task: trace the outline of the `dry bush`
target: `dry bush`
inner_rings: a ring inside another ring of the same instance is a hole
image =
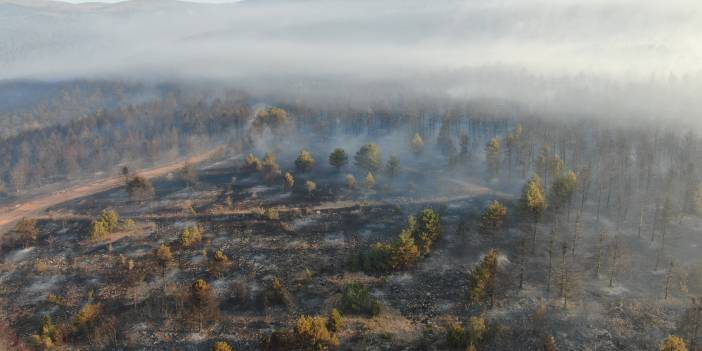
[[[213,255],[212,259],[209,264],[209,271],[213,276],[218,277],[222,275],[229,267],[229,259],[222,250],[216,250]]]
[[[184,228],[180,235],[179,240],[180,244],[184,247],[188,247],[192,246],[197,243],[199,243],[202,239],[202,231],[198,225],[192,225]]]
[[[43,260],[37,260],[34,265],[34,271],[39,274],[44,273],[48,271],[50,267],[48,263],[47,263]]]
[[[234,351],[234,349],[225,341],[219,341],[215,343],[212,348],[213,351]]]
[[[343,327],[343,318],[340,312],[335,308],[333,308],[330,312],[327,323],[327,326],[330,331],[336,333],[340,332]]]
[[[339,340],[334,334],[327,329],[327,325],[325,320],[323,317],[315,316],[307,316],[303,315],[298,318],[294,330],[297,341],[301,349],[306,350],[321,350],[334,349],[339,346]]]
[[[283,286],[282,281],[275,276],[269,285],[262,293],[261,298],[261,302],[264,307],[268,307],[278,305],[290,306],[294,303],[291,296],[287,289]]]
[[[346,313],[355,314],[363,314],[369,317],[374,317],[380,314],[381,308],[380,303],[375,299],[370,296],[369,289],[364,285],[356,283],[351,283],[344,290],[341,301],[342,308]]]

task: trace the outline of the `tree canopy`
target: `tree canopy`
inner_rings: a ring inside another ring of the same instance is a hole
[[[356,167],[357,167],[364,171],[371,172],[377,172],[382,166],[382,162],[379,148],[377,144],[371,143],[362,146],[356,154],[354,158],[355,163]]]

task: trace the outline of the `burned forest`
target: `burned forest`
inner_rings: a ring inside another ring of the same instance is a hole
[[[702,195],[698,171],[700,140],[695,134],[653,125],[625,128],[600,121],[572,121],[507,117],[476,110],[469,104],[452,104],[442,111],[420,106],[395,105],[383,111],[335,110],[290,104],[251,106],[243,98],[232,116],[203,102],[191,104],[211,128],[231,134],[217,151],[199,163],[181,162],[175,171],[149,179],[130,165],[148,161],[148,153],[105,169],[120,180],[114,187],[52,206],[34,216],[22,218],[7,229],[2,241],[2,310],[8,339],[26,347],[50,349],[202,349],[228,346],[238,350],[343,349],[409,349],[546,350],[603,349],[656,350],[667,337],[678,337],[693,350],[700,346],[700,297],[702,293],[702,264],[698,251]],[[160,144],[179,155],[179,144]],[[35,153],[43,146],[33,142]]]
[[[0,0],[0,350],[81,351],[85,350],[284,351],[438,350],[483,351],[702,351],[702,45],[702,2],[690,0],[651,1],[387,0]]]

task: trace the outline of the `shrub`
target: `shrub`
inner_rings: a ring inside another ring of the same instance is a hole
[[[660,351],[687,351],[688,349],[686,343],[679,336],[669,335],[662,343],[660,346]]]
[[[279,218],[279,210],[276,208],[268,208],[264,211],[263,216],[264,218],[268,220],[278,220]]]
[[[234,351],[234,349],[225,341],[219,341],[215,343],[212,348],[213,351]]]
[[[218,278],[228,267],[229,259],[222,250],[216,250],[213,255],[212,260],[210,264],[210,273]]]
[[[467,343],[465,334],[462,327],[458,322],[451,324],[447,333],[447,345],[451,348],[464,348]]]
[[[482,339],[486,331],[486,324],[484,318],[481,316],[472,316],[469,320],[466,330],[466,335],[468,342],[472,345],[478,344]]]
[[[315,191],[317,187],[316,183],[308,180],[307,182],[306,180],[305,186],[309,194]]]
[[[41,260],[37,260],[34,265],[34,269],[36,273],[44,273],[49,270],[49,266],[45,261]]]
[[[48,350],[52,348],[56,345],[60,345],[64,339],[64,334],[62,329],[53,324],[49,316],[45,314],[42,318],[42,322],[37,334],[32,335],[30,338],[31,343],[36,347],[44,350]]]
[[[134,220],[132,219],[127,219],[123,221],[123,226],[124,230],[130,231],[135,229],[136,228],[136,224]]]
[[[335,308],[333,308],[330,313],[328,318],[327,325],[328,329],[333,332],[340,332],[343,326],[343,321],[341,313]]]
[[[47,302],[57,305],[63,305],[64,301],[63,300],[60,296],[50,293],[47,297]]]
[[[262,297],[263,306],[283,305],[288,306],[292,304],[292,298],[280,279],[278,277],[274,277],[267,289],[263,292]]]
[[[156,249],[155,253],[157,258],[162,265],[164,265],[172,261],[172,253],[169,246],[165,245],[166,244],[161,244],[158,249]]]
[[[38,233],[38,230],[36,226],[36,220],[32,219],[22,218],[15,226],[14,231],[19,237],[22,240],[27,244],[36,241]]]
[[[144,200],[149,199],[153,197],[155,193],[154,189],[151,183],[147,178],[137,175],[127,182],[127,192],[130,200]]]
[[[306,350],[325,350],[338,347],[339,341],[337,337],[328,330],[324,318],[317,316],[307,316],[303,315],[298,318],[294,329],[295,335],[301,349]]]
[[[84,305],[76,316],[75,321],[76,325],[80,328],[85,327],[92,325],[95,321],[99,313],[99,306],[93,303],[89,303]]]
[[[109,233],[108,226],[102,219],[97,220],[92,220],[89,226],[88,235],[90,240],[98,240],[103,238]]]
[[[451,348],[457,348],[461,349],[472,346],[478,344],[482,339],[486,331],[486,326],[484,318],[480,316],[472,316],[469,320],[465,329],[458,323],[451,324],[447,333],[447,345]]]
[[[375,243],[371,245],[369,252],[363,255],[362,262],[363,270],[367,272],[377,272],[377,273],[390,271],[392,268],[392,246],[385,243]]]
[[[258,158],[252,153],[251,153],[249,154],[248,154],[244,162],[244,168],[249,170],[252,171],[259,171],[262,169],[262,165]]]
[[[226,256],[222,250],[216,250],[213,255],[213,258],[216,262],[221,263],[228,263],[229,261],[228,257]]]
[[[180,244],[184,247],[189,247],[201,241],[202,237],[201,231],[198,225],[194,225],[185,227],[179,236]]]
[[[116,210],[112,209],[104,209],[99,216],[99,220],[102,220],[108,232],[112,232],[116,230],[119,220],[119,215]]]
[[[341,302],[342,308],[346,313],[357,314],[364,314],[370,317],[373,317],[379,315],[381,310],[380,303],[375,299],[370,296],[368,288],[362,284],[355,283],[347,285],[344,290]]]

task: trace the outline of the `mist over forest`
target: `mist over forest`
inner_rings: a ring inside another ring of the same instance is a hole
[[[47,0],[0,0],[0,350],[629,350],[702,351],[702,99],[702,4],[695,1],[448,0],[444,1],[243,0],[218,4],[169,0],[71,3]]]

